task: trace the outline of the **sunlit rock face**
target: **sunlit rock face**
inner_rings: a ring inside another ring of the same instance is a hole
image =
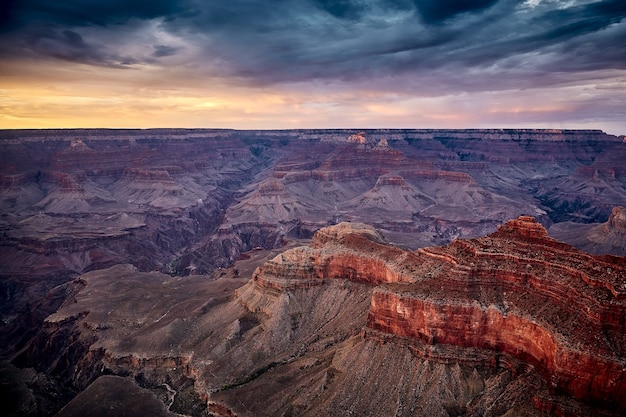
[[[320,229],[314,236],[310,246],[295,248],[284,252],[257,269],[252,278],[258,285],[283,290],[300,286],[320,285],[326,279],[335,278],[378,285],[383,282],[410,282],[414,279],[410,276],[413,266],[410,258],[415,256],[400,249],[387,245],[380,233],[370,226],[357,223],[342,223],[335,226]]]
[[[549,237],[545,228],[529,215],[504,223],[494,234],[471,240],[458,240],[447,246],[426,248],[412,252],[388,246],[377,231],[365,225],[344,223],[318,230],[309,246],[288,250],[257,269],[251,283],[258,293],[280,294],[324,285],[325,280],[347,280],[374,286],[366,324],[365,338],[397,344],[399,350],[408,345],[418,357],[444,363],[456,362],[497,369],[504,368],[523,374],[530,369],[542,379],[544,388],[534,395],[531,401],[536,410],[577,415],[611,413],[626,410],[626,379],[623,369],[626,352],[626,286],[623,280],[626,275],[625,258],[591,256]],[[272,314],[263,298],[243,291],[250,302],[245,304],[253,309],[263,305],[263,311]],[[529,393],[515,392],[521,398]],[[590,404],[600,405],[595,410]]]
[[[623,258],[593,257],[548,237],[545,229],[530,217],[522,217],[504,224],[496,233],[479,239],[455,242],[445,247],[420,249],[421,267],[417,272],[419,283],[404,285],[382,285],[374,291],[367,327],[411,339],[418,339],[428,344],[443,344],[505,352],[529,363],[548,380],[552,391],[566,393],[580,400],[606,402],[626,409],[626,378],[623,368],[626,351],[626,336],[624,320],[626,316],[626,263]]]
[[[501,226],[496,233],[476,240],[456,241],[446,247],[421,249],[415,254],[385,245],[376,230],[360,224],[343,224],[318,230],[310,246],[288,250],[259,268],[252,279],[260,286],[282,291],[321,284],[322,279],[345,279],[379,285],[373,293],[367,326],[372,329],[432,345],[442,344],[504,352],[530,364],[548,381],[553,392],[562,392],[584,401],[600,401],[626,408],[626,381],[623,371],[623,362],[626,355],[626,284],[622,281],[626,275],[626,263],[623,258],[593,257],[548,237],[546,229],[531,217],[523,216]]]

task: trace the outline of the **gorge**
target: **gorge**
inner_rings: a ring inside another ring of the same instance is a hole
[[[619,415],[626,410],[625,262],[626,146],[624,139],[597,131],[527,130],[314,130],[278,131],[191,130],[91,130],[1,131],[0,187],[2,354],[3,397],[15,415],[78,415],[87,408],[98,412],[90,397],[110,393],[120,384],[137,391],[156,415],[468,415]]]

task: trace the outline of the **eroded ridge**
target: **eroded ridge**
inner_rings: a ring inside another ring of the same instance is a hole
[[[266,288],[272,288],[282,291],[288,289],[301,288],[321,285],[325,279],[341,278],[357,282],[376,284],[398,282],[409,283],[415,280],[414,274],[418,267],[418,255],[386,244],[382,236],[370,226],[358,223],[343,223],[338,225],[321,229],[315,234],[310,245],[296,248],[283,252],[257,269],[252,278],[256,285]]]
[[[375,289],[368,318],[368,328],[432,344],[446,344],[508,353],[533,365],[549,383],[554,394],[563,393],[583,401],[598,402],[626,409],[626,335],[625,328],[626,306],[626,262],[624,258],[591,256],[548,237],[544,228],[531,217],[523,216],[501,226],[497,232],[483,238],[456,241],[446,247],[419,249],[419,265],[411,284],[384,284]]]
[[[578,400],[626,411],[626,259],[612,256],[592,256],[549,237],[544,227],[528,215],[505,223],[493,234],[477,239],[455,241],[449,245],[408,251],[389,245],[375,229],[364,224],[346,223],[320,229],[309,246],[288,250],[258,268],[253,275],[253,285],[265,289],[282,291],[321,285],[328,279],[343,279],[375,285],[366,326],[376,332],[432,346],[442,345],[460,347],[457,360],[464,361],[464,355],[475,356],[474,349],[510,355],[532,366],[543,376],[552,394],[563,394]],[[437,359],[436,350],[429,349],[427,357]],[[450,361],[450,350],[446,349],[445,360]]]

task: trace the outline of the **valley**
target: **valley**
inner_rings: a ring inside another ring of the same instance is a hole
[[[432,415],[443,416],[618,415],[626,410],[625,352],[626,200],[626,139],[595,131],[490,129],[478,130],[304,130],[244,131],[221,129],[158,129],[136,130],[0,130],[0,253],[2,396],[11,405],[11,416],[80,415],[96,391],[108,396],[120,377],[158,415],[231,416]]]

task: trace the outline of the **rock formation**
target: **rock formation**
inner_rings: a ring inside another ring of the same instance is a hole
[[[592,258],[548,238],[540,224],[523,219],[497,229],[497,225],[528,212],[556,236],[559,228],[572,225],[573,235],[562,240],[584,247],[583,231],[598,253],[620,254],[624,246],[620,206],[626,206],[625,141],[599,131],[528,130],[338,130],[250,131],[194,129],[80,130],[0,131],[0,274],[1,356],[27,393],[34,414],[57,409],[103,373],[133,377],[143,388],[164,382],[195,404],[210,404],[214,414],[263,415],[332,415],[338,408],[363,415],[412,413],[486,415],[554,413],[583,415],[624,409],[613,371],[623,356],[618,326],[621,291],[620,282],[596,274],[608,264],[622,268],[616,257]],[[435,317],[457,317],[457,333],[426,323],[406,328],[398,311],[385,304],[394,301],[413,317],[428,309]],[[581,311],[581,324],[602,329],[577,335],[565,299]],[[446,304],[439,303],[437,282],[454,287]],[[537,335],[541,350],[515,331],[520,328]],[[269,250],[284,252],[252,272]],[[491,239],[502,252],[498,259],[484,242]],[[606,373],[590,380],[590,366],[606,369]],[[555,305],[556,316],[537,309],[540,304]],[[508,330],[499,333],[486,326],[491,320]],[[312,239],[312,245],[294,248],[301,239]],[[538,248],[519,254],[511,246]],[[259,397],[272,399],[272,408],[258,402]],[[552,277],[547,288],[543,286],[543,271]],[[324,227],[348,220],[353,226]],[[573,356],[586,366],[572,369]],[[367,369],[368,357],[381,361]],[[392,385],[380,387],[381,374]],[[496,232],[488,238],[462,240]],[[285,392],[283,380],[294,381]],[[512,289],[528,295],[516,298]],[[360,391],[350,381],[360,379]],[[577,287],[564,281],[586,282]]]
[[[588,252],[596,254],[611,254],[621,256],[626,256],[626,208],[622,206],[614,207],[607,221],[601,224],[583,224],[571,222],[566,222],[558,223],[549,228],[550,234],[556,238],[569,243]]]
[[[605,227],[605,231],[608,233],[613,232],[621,234],[626,234],[626,207],[615,207],[613,209],[606,226]]]
[[[140,388],[131,379],[112,376],[102,376],[95,381],[54,416],[57,417],[81,417],[85,415],[85,410],[89,409],[89,415],[93,417],[119,416],[134,417],[139,417],[148,415],[156,417],[176,417],[174,413],[167,411],[165,403],[172,404],[175,393],[167,391],[168,385],[163,383],[162,391],[166,391],[163,395],[165,401],[161,402],[157,396],[149,390]],[[97,403],[93,398],[98,398]]]
[[[252,249],[245,234],[259,235],[260,245],[268,249],[291,237],[310,237],[319,227],[342,221],[359,221],[375,225],[394,242],[414,247],[446,243],[454,238],[477,236],[494,231],[497,224],[524,213],[534,214],[543,222],[570,220],[604,222],[615,205],[626,204],[621,163],[625,152],[623,140],[597,131],[527,130],[372,130],[357,132],[347,130],[251,131],[213,130],[84,130],[0,131],[3,153],[0,157],[1,225],[8,233],[8,246],[29,247],[21,237],[45,216],[50,234],[63,234],[65,221],[73,224],[72,231],[93,236],[92,230],[106,230],[124,242],[112,244],[93,242],[94,246],[112,255],[109,263],[142,259],[137,265],[144,270],[180,266],[175,273],[208,272],[231,263],[240,252]],[[109,218],[124,212],[145,225],[128,230],[124,222],[116,226]],[[254,224],[262,224],[264,231],[251,231]],[[72,256],[86,256],[84,250]],[[70,268],[70,273],[85,271]],[[217,255],[218,247],[227,248]]]
[[[457,241],[446,247],[419,250],[422,260],[418,276],[427,277],[412,285],[381,286],[374,292],[368,324],[371,328],[403,337],[419,339],[431,345],[446,344],[505,352],[529,363],[549,381],[552,392],[567,394],[584,401],[612,403],[622,409],[626,409],[626,377],[623,370],[626,345],[625,328],[626,309],[625,262],[619,258],[594,258],[549,238],[546,231],[530,217],[522,217],[505,225],[499,231],[487,237],[470,241]]]
[[[337,278],[380,285],[374,290],[367,324],[368,328],[430,345],[427,357],[437,359],[438,344],[484,349],[510,354],[534,367],[550,384],[552,393],[563,393],[584,401],[610,404],[626,410],[626,377],[623,371],[626,354],[626,285],[623,280],[626,275],[626,262],[619,258],[594,258],[548,237],[546,230],[531,217],[521,217],[504,225],[493,235],[470,241],[457,241],[446,247],[420,249],[417,254],[390,247],[381,242],[381,237],[363,225],[341,225],[318,231],[310,247],[299,248],[286,252],[258,269],[253,278],[259,286],[285,290],[321,284],[319,280]]]
[[[103,372],[132,377],[147,387],[167,383],[170,390],[205,404],[215,416],[279,415],[285,413],[313,416],[353,413],[364,415],[421,415],[425,410],[434,415],[462,414],[467,415],[617,415],[625,411],[626,317],[626,260],[618,257],[589,255],[548,237],[546,230],[531,217],[522,216],[501,226],[495,233],[476,239],[455,241],[449,245],[409,251],[389,245],[379,231],[362,223],[343,223],[318,230],[309,245],[285,250],[258,267],[248,282],[224,278],[208,283],[204,277],[179,278],[156,273],[143,273],[128,265],[87,273],[74,283],[68,303],[46,319],[46,326],[18,359],[83,389]]]

